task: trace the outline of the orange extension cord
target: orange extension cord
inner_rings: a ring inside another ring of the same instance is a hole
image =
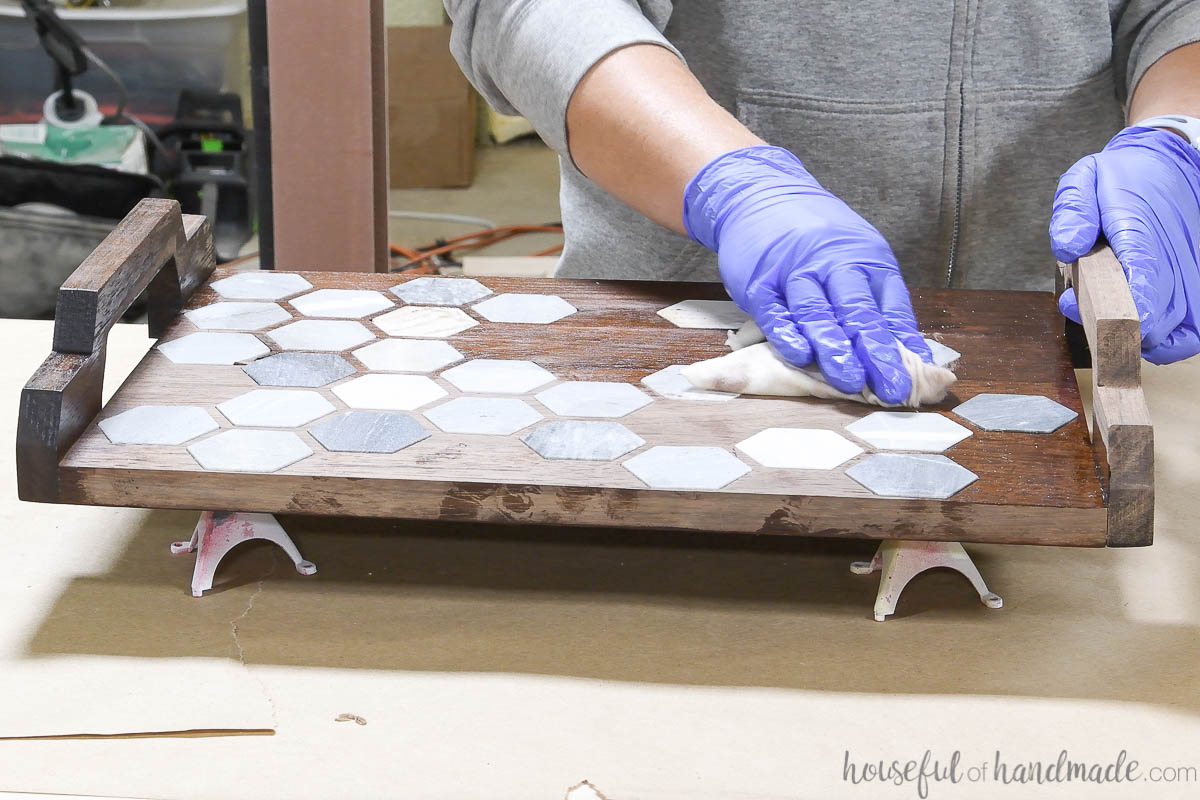
[[[469,251],[478,249],[528,233],[562,233],[561,223],[541,225],[511,225],[481,230],[414,249],[390,243],[391,256],[407,259],[399,264],[393,264],[389,271],[416,274],[436,274],[438,270],[437,257],[450,255],[458,251]],[[531,254],[533,256],[548,256],[562,251],[562,244]]]

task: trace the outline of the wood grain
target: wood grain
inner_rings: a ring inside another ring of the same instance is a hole
[[[1087,335],[1093,361],[1094,380],[1097,386],[1135,387],[1140,385],[1141,339],[1138,315],[1124,271],[1112,250],[1102,245],[1070,266],[1072,284],[1076,291],[1082,325]]]

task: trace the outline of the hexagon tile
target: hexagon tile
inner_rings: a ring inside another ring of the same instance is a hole
[[[226,431],[188,446],[187,450],[204,469],[214,471],[270,473],[312,455],[313,451],[293,432],[248,430],[239,429]]]
[[[536,394],[537,399],[553,412],[561,416],[598,417],[622,417],[651,403],[653,399],[631,384],[610,382],[567,381]]]
[[[930,347],[935,365],[943,367],[948,367],[958,361],[962,355],[959,352],[929,337],[924,337],[926,344]]]
[[[670,399],[694,400],[703,401],[727,401],[737,397],[737,393],[698,389],[680,373],[685,365],[672,365],[643,378],[641,383],[663,397]]]
[[[985,430],[998,431],[1039,433],[1051,433],[1078,416],[1076,412],[1047,397],[1037,395],[997,394],[984,393],[975,396],[953,409],[954,413]]]
[[[233,425],[259,427],[295,427],[307,423],[336,410],[320,393],[306,390],[272,389],[256,389],[219,404],[218,409]]]
[[[569,303],[556,295],[546,295],[515,293],[508,293],[493,297],[474,306],[473,310],[488,320],[494,322],[538,324],[548,324],[576,313],[577,309]]]
[[[978,476],[942,455],[879,453],[870,456],[846,469],[846,474],[875,494],[886,497],[929,499],[946,499],[977,480]]]
[[[459,397],[424,412],[425,416],[442,430],[449,433],[474,434],[509,435],[542,419],[542,415],[522,400],[511,398]]]
[[[185,316],[197,327],[203,329],[218,329],[252,331],[259,330],[290,319],[291,315],[278,304],[266,302],[229,302],[221,301],[185,312]]]
[[[532,361],[523,360],[477,359],[444,371],[441,376],[463,392],[503,394],[523,394],[553,381],[555,376]]]
[[[544,458],[555,460],[576,460],[609,461],[615,459],[644,445],[645,441],[620,423],[604,421],[556,420],[539,427],[521,437],[523,442]]]
[[[281,327],[266,334],[281,348],[287,350],[310,350],[332,352],[343,351],[376,338],[364,325],[356,321],[328,320],[301,320]]]
[[[255,336],[248,333],[214,332],[195,332],[158,345],[157,349],[169,358],[172,362],[184,364],[210,364],[228,365],[252,360],[266,355],[271,351]]]
[[[320,317],[349,318],[364,317],[387,308],[395,305],[380,292],[369,290],[339,289],[322,289],[293,299],[290,304],[304,316]]]
[[[692,446],[656,446],[625,461],[622,465],[651,488],[685,490],[718,490],[751,471],[750,467],[725,450],[714,447]]]
[[[419,306],[406,306],[375,317],[373,322],[388,335],[421,338],[445,338],[480,324],[458,308]]]
[[[259,385],[305,387],[311,388],[323,386],[355,373],[354,367],[339,355],[330,353],[284,352],[261,359],[242,368]]]
[[[347,411],[311,427],[308,432],[329,451],[375,453],[394,453],[429,437],[431,433],[408,414],[370,411]]]
[[[946,417],[934,412],[916,412],[876,411],[846,426],[846,430],[858,438],[879,449],[910,450],[925,452],[940,452],[971,436],[971,431]]]
[[[139,406],[100,421],[99,427],[113,444],[154,444],[177,445],[218,428],[217,424],[203,408],[187,406]]]
[[[658,314],[678,327],[685,328],[716,329],[737,329],[751,318],[731,301],[725,300],[685,300],[658,311]]]
[[[787,428],[771,428],[762,431],[736,444],[736,449],[764,466],[774,468],[829,470],[862,453],[862,449],[832,430]]]
[[[463,355],[448,343],[440,340],[388,339],[373,343],[357,350],[353,353],[369,370],[413,372],[431,372],[463,359]]]
[[[470,278],[436,277],[427,276],[414,279],[389,290],[406,303],[420,305],[458,306],[481,299],[493,292],[478,281]]]
[[[239,273],[212,283],[211,287],[224,298],[236,299],[277,300],[312,288],[311,283],[299,275],[260,270]]]
[[[359,408],[408,411],[412,410],[446,396],[447,392],[427,377],[419,375],[389,374],[368,374],[335,386],[332,391],[350,407]]]

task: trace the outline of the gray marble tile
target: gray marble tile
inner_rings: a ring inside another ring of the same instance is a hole
[[[555,376],[532,361],[496,359],[477,359],[444,371],[441,376],[463,392],[498,394],[523,394],[555,380]]]
[[[449,433],[507,435],[514,433],[542,419],[542,415],[522,400],[511,398],[458,397],[425,412],[425,416],[442,430]]]
[[[240,429],[226,431],[188,446],[187,450],[204,469],[212,471],[234,472],[270,473],[310,456],[314,452],[293,432],[249,430]]]
[[[478,300],[492,293],[488,288],[478,281],[469,278],[439,277],[427,276],[414,279],[392,288],[391,292],[407,303],[418,305],[458,306]]]
[[[436,340],[402,339],[388,339],[376,342],[354,351],[353,355],[370,370],[408,372],[431,372],[463,359],[463,355],[446,341]]]
[[[751,318],[731,301],[725,300],[685,300],[658,311],[658,314],[678,327],[689,328],[735,330]]]
[[[342,356],[330,353],[284,352],[261,359],[243,367],[244,371],[260,385],[303,387],[313,388],[323,386],[353,374],[356,370]]]
[[[298,275],[289,273],[259,270],[242,272],[214,282],[210,285],[222,298],[246,300],[276,300],[313,288],[310,282]]]
[[[642,446],[645,442],[622,424],[608,421],[570,420],[555,420],[539,427],[521,437],[523,442],[544,458],[555,460],[574,460],[607,461],[613,460]]]
[[[185,316],[197,327],[206,330],[218,329],[229,330],[252,331],[259,330],[291,319],[291,315],[276,303],[262,302],[220,301],[185,312]]]
[[[295,389],[256,389],[218,404],[217,409],[234,425],[256,427],[297,427],[334,411],[335,407],[318,392]]]
[[[446,396],[447,392],[427,377],[419,375],[373,373],[364,375],[333,387],[332,391],[349,407],[354,408],[406,411],[413,410]]]
[[[933,412],[876,411],[846,426],[846,430],[877,449],[908,450],[927,452],[940,452],[971,436],[971,431],[943,415]]]
[[[204,408],[186,406],[139,406],[100,421],[98,425],[113,444],[154,444],[177,445],[218,428],[217,424]]]
[[[958,351],[943,344],[931,338],[925,337],[925,341],[929,346],[932,352],[933,362],[936,366],[949,367],[960,359],[961,355]]]
[[[548,324],[573,314],[577,311],[570,303],[555,295],[546,295],[515,293],[505,293],[481,302],[473,307],[474,311],[489,321],[508,323]]]
[[[423,306],[407,306],[386,313],[374,318],[373,322],[389,336],[396,336],[422,338],[444,338],[466,330],[480,324],[459,308]]]
[[[281,348],[287,350],[307,350],[333,352],[343,351],[376,338],[364,325],[356,321],[341,320],[300,320],[271,331],[267,335]]]
[[[250,333],[211,332],[204,331],[189,334],[158,345],[157,349],[174,363],[191,364],[227,365],[249,361],[267,355],[270,351],[257,337]]]
[[[768,428],[740,442],[735,446],[738,451],[766,467],[790,469],[811,469],[828,470],[838,466],[862,452],[862,449],[832,430],[789,428]]]
[[[1047,397],[1038,395],[996,394],[985,393],[977,395],[953,409],[954,413],[985,430],[1036,433],[1051,433],[1075,418],[1077,413]]]
[[[651,403],[652,399],[631,384],[611,382],[569,381],[539,392],[536,396],[539,401],[557,415],[564,416],[616,418],[624,416]]]
[[[312,317],[361,318],[394,306],[394,304],[378,291],[347,289],[321,289],[291,300],[291,305],[303,315]]]
[[[869,490],[878,495],[887,497],[929,499],[947,499],[978,479],[975,474],[942,455],[880,453],[871,455],[847,469],[846,474]]]
[[[681,373],[684,365],[672,365],[642,379],[641,383],[649,388],[662,397],[670,399],[725,402],[734,398],[739,394],[734,393],[699,389],[692,385]]]
[[[713,447],[691,446],[655,446],[623,462],[623,466],[650,487],[657,489],[692,490],[714,490],[722,488],[748,473],[751,468],[724,449]]]
[[[328,450],[346,452],[381,453],[393,453],[425,439],[432,434],[408,414],[371,411],[349,411],[337,415],[310,428],[309,433]]]

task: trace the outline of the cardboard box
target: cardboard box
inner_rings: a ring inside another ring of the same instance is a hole
[[[474,169],[476,108],[474,92],[449,51],[449,25],[426,27],[392,27],[387,30],[388,67],[388,129],[391,188],[430,188],[467,186],[472,182]]]

